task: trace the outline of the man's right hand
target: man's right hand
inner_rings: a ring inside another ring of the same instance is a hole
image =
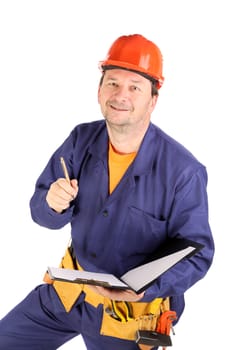
[[[70,202],[74,200],[78,193],[78,183],[76,179],[72,179],[69,184],[65,178],[59,178],[58,180],[51,184],[46,197],[46,200],[50,208],[54,210],[58,213],[63,213],[61,212],[65,210],[70,207]]]

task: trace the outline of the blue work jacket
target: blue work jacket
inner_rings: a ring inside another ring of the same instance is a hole
[[[112,273],[119,277],[132,268],[142,263],[160,247],[168,238],[183,237],[204,244],[204,248],[194,256],[189,259],[184,259],[160,277],[148,288],[142,301],[150,301],[157,297],[171,296],[172,306],[180,316],[184,307],[184,292],[204,276],[211,265],[214,253],[214,243],[208,220],[207,177],[206,169],[190,152],[151,122],[136,157],[113,192],[109,196],[108,155],[108,146],[109,140],[105,120],[93,122],[81,124],[75,127],[61,146],[54,152],[37,181],[35,191],[30,202],[31,214],[34,222],[51,229],[59,229],[70,223],[72,240],[75,253],[81,266],[88,271]],[[64,177],[60,163],[61,155],[65,159],[70,177],[78,179],[79,189],[78,195],[67,210],[60,214],[52,210],[48,205],[45,198],[50,185],[60,177]]]

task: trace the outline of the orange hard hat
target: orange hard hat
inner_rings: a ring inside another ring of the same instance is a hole
[[[147,39],[143,36],[139,34],[134,34],[132,35],[125,35],[120,37],[114,41],[109,50],[107,56],[105,60],[100,62],[99,65],[100,69],[103,71],[110,68],[121,68],[134,71],[140,73],[146,77],[150,79],[158,81],[157,88],[159,88],[163,85],[164,77],[162,76],[163,60],[162,55],[160,49],[151,41]]]

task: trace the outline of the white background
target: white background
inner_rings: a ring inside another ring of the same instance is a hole
[[[152,121],[191,150],[207,168],[209,176],[208,188],[211,225],[216,245],[216,252],[214,262],[206,277],[186,293],[186,308],[182,318],[176,328],[176,336],[172,338],[174,350],[219,349],[227,348],[231,342],[232,322],[231,246],[232,218],[232,128],[229,123],[232,116],[233,53],[232,46],[232,34],[233,30],[231,0],[199,0],[193,1],[181,0],[105,1],[15,0],[0,0],[0,189],[1,221],[0,244],[0,269],[1,277],[0,300],[0,318],[4,315],[41,281],[47,265],[58,264],[69,239],[69,226],[55,232],[38,226],[30,218],[29,201],[34,189],[35,182],[51,154],[68,135],[72,128],[78,123],[102,118],[97,101],[97,89],[100,76],[98,61],[103,59],[109,47],[119,35],[140,33],[157,43],[164,55],[164,72],[165,80]],[[62,349],[85,349],[80,337],[62,346]]]

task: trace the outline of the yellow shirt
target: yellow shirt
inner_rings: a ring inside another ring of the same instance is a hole
[[[108,156],[109,160],[108,162],[109,166],[109,193],[111,194],[120,181],[127,169],[136,157],[136,152],[131,153],[127,154],[123,154],[116,152],[110,142],[109,143],[109,152]]]

